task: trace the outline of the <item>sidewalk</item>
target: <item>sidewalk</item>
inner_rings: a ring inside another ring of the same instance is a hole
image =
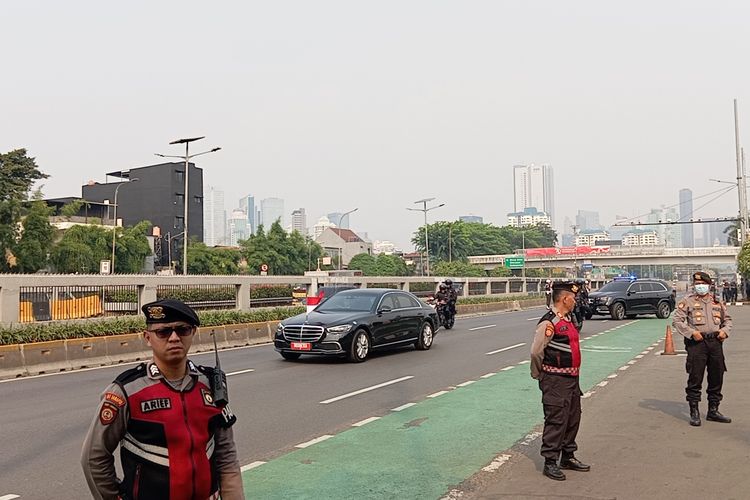
[[[568,480],[561,482],[550,480],[541,474],[543,460],[539,454],[540,442],[539,432],[534,432],[498,457],[488,471],[480,472],[460,485],[444,498],[479,499],[531,499],[556,498],[579,499],[736,499],[747,498],[750,487],[750,354],[750,306],[728,306],[735,326],[730,339],[724,345],[728,371],[725,375],[721,412],[733,419],[731,425],[706,421],[705,379],[701,405],[702,427],[691,427],[688,423],[688,410],[684,390],[686,380],[685,355],[669,356],[657,355],[663,348],[663,342],[627,370],[621,371],[603,387],[595,387],[595,392],[583,400],[583,417],[578,437],[579,451],[576,456],[593,467],[590,473],[565,472]],[[679,354],[684,349],[681,337],[676,335],[675,346]]]

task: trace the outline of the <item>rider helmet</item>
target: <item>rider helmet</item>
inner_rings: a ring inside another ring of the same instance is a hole
[[[446,279],[444,283],[446,284],[444,285],[451,287],[453,283],[451,279]]]

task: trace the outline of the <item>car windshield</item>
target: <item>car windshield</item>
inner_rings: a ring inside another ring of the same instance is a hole
[[[630,281],[615,281],[608,283],[596,291],[603,292],[616,292],[625,291],[629,287],[632,282]]]
[[[346,293],[342,292],[332,296],[315,309],[316,312],[324,312],[356,311],[360,312],[371,311],[378,296],[368,293]]]

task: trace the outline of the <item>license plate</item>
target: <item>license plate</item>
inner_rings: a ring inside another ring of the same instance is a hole
[[[294,350],[311,350],[311,343],[307,342],[291,342],[291,349]]]

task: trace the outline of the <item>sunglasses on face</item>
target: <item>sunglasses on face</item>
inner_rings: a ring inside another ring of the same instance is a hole
[[[189,325],[180,325],[180,326],[160,328],[159,329],[147,330],[149,333],[153,333],[160,339],[167,339],[172,336],[172,332],[176,333],[179,337],[183,337],[191,335],[194,331],[194,327]]]

